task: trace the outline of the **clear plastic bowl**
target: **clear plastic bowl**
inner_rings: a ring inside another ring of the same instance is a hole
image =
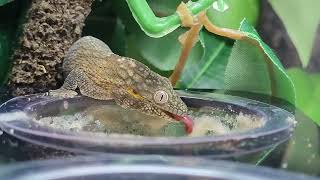
[[[209,180],[213,179],[234,180],[301,180],[307,179],[312,180],[317,178],[299,174],[290,173],[283,171],[262,167],[239,163],[216,160],[212,161],[196,158],[175,158],[163,156],[127,156],[124,155],[120,156],[77,157],[73,159],[56,160],[36,161],[12,165],[5,167],[0,167],[0,179],[21,180],[71,180],[80,179],[85,180],[94,179],[98,180],[107,179],[120,179],[141,180],[150,179],[154,180],[171,179],[194,179]]]
[[[254,115],[260,117],[264,122],[262,127],[221,135],[193,137],[157,137],[137,136],[119,135],[115,136],[111,135],[102,135],[86,132],[74,132],[45,127],[35,123],[34,118],[58,114],[66,111],[66,106],[74,112],[78,112],[92,106],[97,106],[115,103],[112,101],[100,101],[80,96],[68,99],[59,99],[39,94],[20,97],[12,99],[0,106],[0,127],[7,133],[17,138],[39,145],[72,152],[89,154],[112,153],[143,154],[181,155],[185,156],[189,155],[216,158],[220,158],[238,156],[245,154],[262,151],[286,141],[291,136],[294,125],[294,116],[290,113],[277,107],[249,99],[226,95],[210,93],[189,92],[179,91],[186,105],[193,108],[210,107],[219,108],[230,114],[237,114],[242,113]]]

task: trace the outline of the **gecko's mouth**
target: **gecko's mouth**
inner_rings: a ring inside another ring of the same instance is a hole
[[[178,121],[182,121],[184,123],[186,131],[188,134],[192,133],[193,129],[193,120],[189,117],[185,115],[186,116],[183,116],[177,115],[167,111],[163,110],[161,110],[165,113],[170,117],[173,119],[177,120]]]

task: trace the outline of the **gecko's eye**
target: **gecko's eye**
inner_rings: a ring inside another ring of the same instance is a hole
[[[154,98],[155,102],[159,104],[163,104],[167,102],[168,100],[168,94],[164,91],[160,90],[158,91],[154,94]]]

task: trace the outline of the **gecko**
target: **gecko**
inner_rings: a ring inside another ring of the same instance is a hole
[[[116,104],[124,108],[136,110],[152,116],[157,116],[169,120],[175,120],[183,122],[187,133],[190,134],[193,128],[193,120],[187,116],[187,106],[173,89],[169,79],[158,74],[149,69],[146,65],[134,59],[127,57],[123,57],[116,54],[102,41],[91,36],[85,36],[76,41],[69,49],[66,54],[62,66],[65,79],[63,85],[58,89],[49,91],[49,95],[53,96],[68,97],[73,97],[77,95],[76,89],[78,88],[81,94],[88,97],[100,100],[108,100],[113,99]]]

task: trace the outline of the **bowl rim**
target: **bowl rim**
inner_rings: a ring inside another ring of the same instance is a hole
[[[32,180],[42,179],[45,177],[51,177],[51,179],[61,178],[76,177],[88,175],[103,175],[107,176],[113,174],[141,174],[145,173],[152,174],[175,175],[185,175],[193,177],[218,178],[225,179],[261,179],[318,179],[318,178],[296,173],[265,167],[258,167],[254,165],[220,160],[211,160],[194,157],[176,157],[153,155],[111,155],[107,156],[77,156],[72,158],[49,160],[38,160],[31,162],[24,162],[0,168],[0,178],[4,177],[12,179],[13,178],[34,179]]]

